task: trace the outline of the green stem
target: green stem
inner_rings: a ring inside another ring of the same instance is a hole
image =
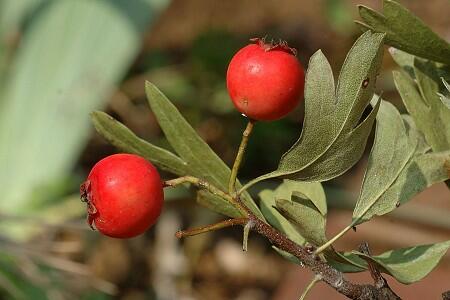
[[[237,155],[232,168],[230,178],[229,180],[228,191],[230,195],[235,195],[235,188],[236,180],[240,165],[248,143],[249,137],[253,129],[255,121],[254,121],[250,119],[248,122],[246,127],[244,131],[243,130],[242,138],[238,151]]]
[[[351,224],[346,227],[340,232],[331,239],[321,246],[316,249],[315,254],[318,255],[329,247],[337,240],[341,237],[355,225],[355,222],[352,222]]]
[[[196,235],[212,231],[232,226],[241,225],[247,224],[248,220],[247,218],[235,218],[233,219],[229,219],[216,223],[205,226],[190,229],[176,232],[175,237],[179,238]]]
[[[207,190],[212,194],[222,198],[226,200],[230,203],[245,216],[247,215],[247,211],[236,198],[233,197],[229,194],[216,187],[208,182],[196,177],[190,176],[184,176],[166,181],[162,183],[166,187],[174,187],[181,184],[188,183],[192,184],[201,189]]]
[[[309,292],[317,282],[321,280],[319,276],[315,276],[311,282],[308,285],[301,296],[299,300],[304,300]]]

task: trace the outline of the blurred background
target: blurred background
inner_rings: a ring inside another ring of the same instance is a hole
[[[112,299],[135,300],[147,299],[274,300],[297,299],[312,276],[309,271],[285,261],[270,249],[268,242],[257,236],[251,236],[248,253],[242,253],[240,229],[228,229],[179,241],[173,235],[179,229],[213,222],[223,218],[197,205],[192,193],[178,190],[167,195],[164,211],[158,224],[144,235],[130,240],[110,239],[90,230],[85,221],[85,205],[79,201],[78,187],[96,161],[117,151],[95,133],[89,119],[89,113],[97,109],[106,111],[132,129],[138,136],[164,147],[168,146],[146,102],[144,91],[144,80],[153,81],[175,104],[201,135],[228,164],[232,163],[246,121],[232,108],[224,82],[227,65],[233,54],[251,38],[265,36],[287,40],[291,46],[298,49],[298,58],[306,67],[311,54],[320,48],[328,58],[336,75],[348,50],[360,32],[353,20],[358,18],[357,3],[380,9],[381,1],[325,0],[59,0],[0,0],[0,299]],[[450,192],[442,183],[417,196],[415,200],[391,214],[360,226],[336,243],[339,250],[354,250],[363,239],[369,242],[375,254],[393,248],[450,240]],[[247,180],[275,168],[280,157],[298,137],[301,130],[302,111],[302,106],[281,121],[257,124],[240,177]],[[333,235],[349,223],[366,164],[364,157],[351,171],[325,185],[329,203],[328,235]],[[450,252],[434,272],[419,283],[405,287],[388,278],[397,292],[406,299],[433,299],[450,288]],[[446,0],[404,1],[402,3],[448,40],[450,36],[450,2]],[[388,54],[376,89],[401,109],[401,102],[393,84],[391,71],[395,66]],[[324,284],[317,284],[308,299],[344,299]],[[350,276],[357,281],[371,280],[366,273]],[[272,182],[259,184],[258,188],[270,187]]]

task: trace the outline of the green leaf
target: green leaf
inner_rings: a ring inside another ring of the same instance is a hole
[[[414,58],[414,65],[409,68],[413,68],[415,77],[418,84],[417,87],[413,80],[405,74],[401,72],[394,72],[394,81],[397,88],[408,111],[413,118],[419,130],[423,132],[428,143],[432,147],[433,151],[441,151],[450,150],[450,110],[443,104],[438,95],[439,89],[438,83],[439,79],[437,76],[435,66],[430,62],[425,62]]]
[[[449,176],[444,167],[446,161],[450,161],[450,151],[434,153],[425,153],[429,148],[420,134],[415,127],[411,118],[406,117],[402,119],[396,108],[390,103],[383,101],[377,118],[377,126],[374,143],[370,156],[359,199],[353,213],[353,224],[356,225],[364,222],[376,215],[382,215],[390,212],[400,205],[408,201],[417,194],[433,184],[446,180]]]
[[[327,214],[327,207],[326,196],[323,188],[321,182],[305,182],[289,180],[284,180],[282,184],[278,186],[275,192],[275,199],[290,199],[294,196],[305,198],[308,198],[315,206],[324,218]]]
[[[358,256],[352,253],[344,252],[339,252],[335,251],[333,252],[327,252],[326,255],[328,263],[335,268],[344,273],[354,273],[361,272],[367,270],[367,263],[362,259]]]
[[[0,202],[0,210],[13,214],[18,214],[27,212],[35,190],[67,176],[73,168],[89,136],[89,112],[102,106],[109,97],[115,86],[123,77],[133,62],[141,46],[142,33],[148,28],[150,22],[167,1],[146,0],[142,1],[60,0],[62,1],[47,1],[29,21],[15,53],[0,98],[0,187],[4,201]],[[23,6],[14,0],[13,6]],[[23,13],[17,11],[17,21]],[[31,12],[27,7],[22,9]]]
[[[399,206],[411,200],[416,195],[432,185],[449,179],[449,175],[445,168],[445,164],[450,161],[450,151],[444,151],[446,152],[430,153],[415,156],[406,166],[402,171],[392,186],[381,196],[377,202],[377,208],[373,207],[366,215],[366,216],[375,214],[380,215],[390,212]],[[393,202],[394,198],[397,202]]]
[[[395,181],[413,155],[416,148],[418,140],[416,136],[410,138],[407,133],[407,129],[400,114],[396,108],[388,102],[382,100],[381,106],[377,116],[377,123],[374,143],[369,157],[367,169],[364,177],[360,195],[353,213],[353,220],[359,220],[357,224],[373,217],[368,210],[376,211],[377,206],[377,202],[383,194]],[[391,199],[395,205],[398,199]]]
[[[327,207],[325,193],[320,182],[300,182],[289,180],[285,180],[279,185],[275,191],[267,190],[263,190],[259,195],[261,200],[260,204],[262,212],[270,224],[286,234],[289,238],[302,246],[306,240],[315,245],[326,243],[325,230]]]
[[[157,167],[166,171],[182,176],[187,174],[188,172],[187,164],[179,157],[167,150],[158,147],[136,136],[130,129],[107,114],[103,112],[96,111],[91,114],[92,120],[97,132],[101,135],[110,143],[122,151],[139,155],[154,163]]]
[[[331,67],[320,50],[311,57],[306,77],[305,96],[305,118],[301,137],[281,159],[277,170],[259,177],[248,183],[245,187],[265,179],[280,177],[299,180],[316,181],[328,180],[342,174],[359,160],[363,152],[377,112],[378,104],[373,108],[371,113],[359,124],[361,116],[373,95],[374,86],[380,65],[383,51],[382,45],[384,35],[366,32],[358,39],[349,52],[341,70],[337,87],[335,93],[334,82]]]
[[[450,45],[436,34],[419,19],[405,8],[395,1],[391,0],[383,0],[383,15],[363,5],[359,5],[359,12],[363,22],[357,22],[366,30],[371,30],[375,32],[379,32],[386,33],[386,43],[400,49],[415,55],[450,65]]]
[[[300,245],[305,245],[305,239],[281,213],[275,208],[276,204],[275,196],[275,192],[271,190],[266,189],[259,193],[260,201],[260,205],[261,211],[269,224],[276,228],[278,230],[282,232],[293,241]]]
[[[272,246],[272,250],[273,248],[279,255],[288,260],[303,267],[304,265],[297,257],[290,253],[280,249],[278,247],[274,246]]]
[[[200,137],[184,118],[176,108],[164,95],[158,88],[149,82],[146,82],[146,90],[147,96],[150,106],[156,117],[167,139],[176,152],[187,165],[188,175],[192,175],[203,179],[224,190],[227,189],[229,177],[231,172],[229,168],[216,154]],[[248,193],[243,193],[241,198],[245,205],[255,213],[259,217],[263,219],[262,215],[258,208]],[[216,197],[208,197],[208,194],[204,194],[211,203],[211,207],[219,207],[227,203],[223,199]],[[233,217],[237,214],[233,212]],[[217,212],[223,213],[222,210]]]
[[[325,227],[327,210],[326,197],[322,185],[318,182],[300,182],[289,180],[285,180],[278,186],[275,191],[269,190],[264,190],[259,193],[261,210],[267,221],[273,226],[285,234],[292,240],[301,245],[305,244],[305,238],[316,245],[323,242],[325,234]],[[291,200],[298,201],[290,208]],[[305,216],[305,220],[301,221],[299,215]],[[285,205],[284,201],[290,202]],[[279,207],[279,202],[282,202]]]
[[[283,216],[287,218],[307,241],[316,246],[320,246],[328,241],[325,235],[326,218],[319,212],[314,204],[307,198],[293,196],[291,200],[280,199],[276,199],[276,206]]]
[[[208,192],[200,189],[197,193],[197,202],[201,205],[211,210],[229,217],[236,218],[242,217],[241,213],[231,204],[220,197],[213,195]]]
[[[389,251],[377,256],[369,256],[359,252],[355,252],[355,254],[371,260],[379,266],[380,270],[392,276],[402,283],[406,284],[410,284],[421,280],[432,271],[450,247],[450,241],[449,241],[439,243],[412,247]]]

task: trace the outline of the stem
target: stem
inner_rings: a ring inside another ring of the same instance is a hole
[[[190,230],[178,232],[176,236],[180,237],[198,234],[213,230],[235,225],[241,225],[264,236],[275,246],[281,250],[289,253],[293,255],[301,261],[316,274],[316,276],[340,293],[351,299],[360,300],[396,300],[401,299],[387,286],[380,288],[367,284],[362,285],[350,282],[345,278],[343,273],[334,268],[324,261],[315,253],[289,239],[285,234],[277,230],[267,223],[261,220],[256,216],[241,202],[237,196],[234,197],[203,180],[190,176],[185,176],[164,182],[164,186],[174,186],[185,183],[190,183],[200,188],[207,190],[211,193],[221,197],[236,206],[248,218],[240,218],[233,220],[226,220],[212,225]],[[352,224],[345,229],[328,243],[318,249],[325,249],[334,241],[351,228]]]
[[[337,291],[342,294],[352,299],[363,300],[367,298],[358,298],[366,289],[371,289],[374,287],[367,285],[354,284],[347,280],[341,272],[335,269],[322,260],[316,255],[310,252],[304,247],[297,244],[288,238],[285,234],[280,232],[268,224],[262,221],[255,216],[251,215],[249,217],[249,221],[253,223],[252,229],[267,238],[272,244],[280,249],[293,255],[301,261],[324,281]]]
[[[321,246],[316,249],[315,254],[317,255],[324,251],[325,250],[330,246],[337,240],[341,237],[355,225],[353,221],[351,224],[346,227],[340,232],[331,239]]]
[[[216,187],[208,182],[196,177],[190,176],[184,176],[166,181],[162,183],[164,187],[174,187],[181,184],[188,183],[192,184],[199,188],[209,191],[212,194],[222,198],[226,200],[231,203],[234,207],[240,211],[243,216],[246,216],[248,212],[241,204],[238,200],[227,193]]]
[[[260,177],[258,177],[250,181],[245,184],[237,191],[237,195],[240,195],[241,194],[256,183],[260,181]]]
[[[228,186],[228,191],[230,195],[234,195],[236,191],[235,190],[236,179],[242,160],[244,154],[248,143],[249,137],[253,129],[255,121],[254,121],[250,119],[248,122],[246,127],[242,135],[242,139],[232,168]]]
[[[315,276],[311,282],[308,285],[299,299],[300,300],[304,300],[309,292],[317,282],[321,280],[319,276]]]
[[[190,229],[186,230],[181,230],[177,232],[176,232],[175,236],[178,238],[184,238],[182,237],[192,236],[208,232],[213,231],[224,228],[239,225],[243,225],[247,223],[249,219],[245,218],[236,218],[232,219],[229,219],[216,223],[205,226]]]

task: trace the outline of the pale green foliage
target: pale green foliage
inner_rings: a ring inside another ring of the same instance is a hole
[[[148,82],[146,84],[146,92],[150,106],[155,115],[157,120],[167,139],[175,151],[186,164],[189,174],[201,178],[224,190],[226,190],[231,172],[229,168],[200,137],[184,118],[172,103],[152,84]],[[204,192],[203,197],[209,197],[208,201],[213,203],[220,202],[211,206],[219,210],[223,207],[227,207],[227,211],[217,211],[221,213],[229,214],[229,210],[236,210],[228,203],[223,199]],[[243,202],[256,214],[261,217],[263,216],[249,195],[246,193],[242,195]],[[179,174],[183,176],[188,174]],[[230,215],[237,215],[235,213]]]
[[[359,160],[363,152],[378,109],[378,104],[376,104],[366,119],[359,123],[362,114],[373,95],[376,78],[381,62],[382,55],[383,35],[366,32],[355,43],[348,54],[341,70],[336,90],[330,65],[320,50],[311,57],[306,77],[305,90],[305,118],[301,137],[281,159],[277,170],[252,180],[246,187],[265,179],[279,177],[310,181],[324,181],[338,176],[347,170]]]
[[[275,191],[267,190],[263,190],[259,195],[261,200],[260,204],[261,210],[269,223],[284,233],[290,238],[303,245],[305,241],[316,245],[320,245],[326,241],[325,232],[326,217],[327,211],[325,194],[321,185],[319,182],[299,182],[286,180],[276,188]]]
[[[428,148],[420,134],[417,130],[411,118],[402,118],[396,108],[390,103],[382,101],[377,118],[377,126],[374,144],[370,156],[360,195],[353,214],[354,224],[359,224],[368,220],[375,215],[381,215],[391,211],[404,202],[409,201],[412,197],[432,184],[446,180],[448,175],[444,167],[445,161],[450,159],[450,151],[438,153],[424,153]]]
[[[355,254],[375,262],[382,271],[396,278],[400,282],[406,284],[411,284],[424,278],[439,262],[442,257],[443,257],[450,247],[450,241],[440,243],[417,246],[400,249],[389,251],[377,256],[370,256],[357,252]]]
[[[260,207],[261,211],[269,224],[270,224],[280,231],[282,232],[292,240],[301,245],[305,245],[305,239],[294,227],[276,208],[276,204],[275,191],[267,189],[259,192],[260,203]]]
[[[294,197],[308,198],[320,213],[324,218],[327,214],[327,208],[326,197],[322,185],[318,182],[305,182],[289,180],[284,180],[282,184],[275,190],[277,199],[283,199],[288,200]]]
[[[392,0],[383,0],[383,12],[381,14],[365,6],[359,5],[359,13],[364,22],[357,22],[366,30],[370,29],[375,32],[379,32],[386,33],[386,43],[394,47],[405,51],[415,55],[450,65],[450,44],[436,34],[419,19],[398,3]]]
[[[434,151],[439,151],[450,150],[450,111],[441,100],[438,94],[440,90],[439,84],[443,84],[439,76],[442,74],[449,76],[444,70],[438,69],[435,63],[429,61],[425,61],[406,53],[394,49],[391,53],[393,57],[403,69],[407,71],[410,76],[403,72],[394,71],[394,80],[397,88],[409,113],[414,119],[419,129],[423,132],[428,143]]]
[[[136,136],[130,129],[107,114],[103,112],[96,111],[91,114],[92,120],[96,130],[100,134],[111,144],[125,152],[139,155],[154,163],[158,168],[181,176],[188,173],[187,163],[174,154],[167,150],[156,146]]]
[[[275,191],[275,205],[278,210],[297,230],[308,242],[314,245],[320,245],[326,242],[325,230],[326,226],[326,217],[327,211],[325,194],[320,183],[316,182],[297,182],[289,180],[285,180]]]
[[[413,155],[417,146],[418,139],[416,131],[412,130],[408,132],[400,114],[394,106],[388,102],[382,101],[379,112],[377,116],[377,123],[375,139],[369,159],[367,169],[364,178],[360,196],[357,203],[352,217],[360,223],[370,218],[371,214],[367,210],[374,210],[379,199],[383,194],[394,182]],[[394,203],[394,207],[398,199],[391,199]]]

